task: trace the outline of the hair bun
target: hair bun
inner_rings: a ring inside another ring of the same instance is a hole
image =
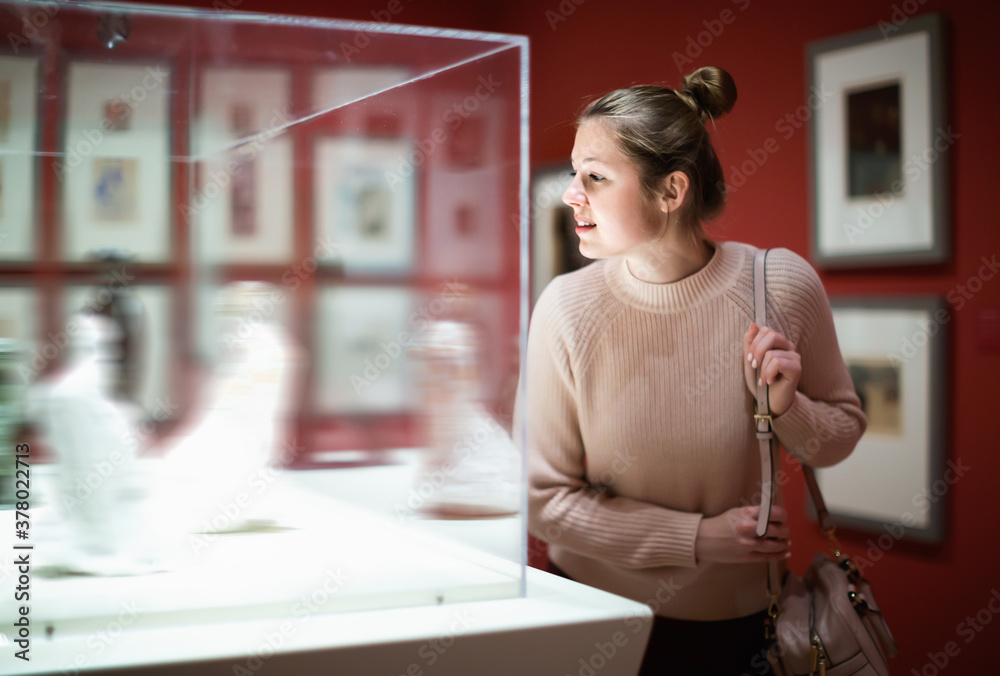
[[[708,117],[715,119],[731,111],[737,99],[737,89],[733,79],[729,73],[718,67],[707,66],[700,68],[682,78],[682,88],[689,91],[703,118]]]

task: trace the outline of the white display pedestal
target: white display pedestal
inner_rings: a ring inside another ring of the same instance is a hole
[[[168,572],[132,577],[44,576],[39,568],[32,569],[30,587],[30,662],[19,660],[11,631],[19,603],[12,601],[19,573],[10,565],[14,558],[14,512],[0,512],[4,545],[0,565],[2,603],[1,674],[86,673],[145,674],[331,674],[387,676],[635,675],[651,628],[649,607],[520,565],[518,541],[507,542],[520,528],[520,518],[454,522],[427,522],[403,527],[384,514],[325,496],[399,490],[410,478],[409,464],[353,470],[286,472],[276,477],[252,507],[255,516],[271,516],[280,530],[219,535],[205,548],[192,549],[184,566]],[[455,534],[500,542],[497,553],[488,553],[453,540]],[[31,562],[44,562],[47,542],[36,538]],[[32,477],[44,474],[44,467],[32,467]]]

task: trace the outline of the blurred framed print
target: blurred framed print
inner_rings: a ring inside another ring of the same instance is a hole
[[[944,374],[945,344],[951,318],[943,298],[880,299],[831,298],[833,317],[843,357],[868,420],[868,428],[852,454],[839,465],[817,470],[818,480],[835,525],[929,543],[939,543],[944,539],[945,507],[949,492],[964,473],[961,457],[945,458],[944,425],[947,396]]]
[[[54,163],[57,189],[61,191],[62,257],[64,261],[84,261],[94,248],[117,248],[130,252],[138,263],[167,262],[172,258],[171,220],[172,207],[169,103],[171,87],[169,64],[154,62],[99,63],[73,60],[67,65],[66,110],[62,128],[62,151]]]
[[[35,159],[38,155],[39,130],[37,109],[39,97],[39,59],[32,57],[0,55],[0,260],[31,260],[34,256],[37,211],[36,186],[37,175]]]
[[[400,412],[415,408],[411,390],[411,380],[407,340],[400,340],[401,334],[405,339],[413,328],[410,324],[411,315],[417,308],[416,297],[410,289],[399,287],[368,287],[338,286],[319,288],[318,293],[318,315],[316,323],[317,375],[315,382],[315,405],[319,414],[352,414]]]
[[[959,137],[947,123],[943,65],[944,29],[940,14],[911,17],[900,25],[882,22],[878,27],[810,43],[807,50],[808,96],[806,113],[810,118],[810,185],[813,259],[819,267],[828,268],[942,263],[949,257],[948,196],[949,151]]]
[[[415,254],[415,216],[416,210],[413,166],[408,172],[397,171],[401,165],[405,165],[412,150],[412,143],[407,139],[372,139],[360,137],[319,137],[315,145],[315,215],[317,235],[338,243],[339,249],[324,261],[342,264],[346,273],[389,274],[405,274],[413,268]]]
[[[189,212],[191,220],[197,223],[199,257],[206,263],[288,264],[294,258],[294,168],[292,140],[286,130],[291,122],[291,73],[285,68],[208,67],[199,73],[199,106],[192,129],[192,143],[198,160],[198,183]]]

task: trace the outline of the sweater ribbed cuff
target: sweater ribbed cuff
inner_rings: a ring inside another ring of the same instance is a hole
[[[791,405],[784,413],[773,418],[773,424],[774,430],[781,444],[787,452],[800,461],[809,464],[810,457],[814,455],[819,443],[818,432],[812,425],[812,417],[808,412],[808,397],[801,392],[796,392]],[[815,439],[815,443],[809,444],[811,439]]]
[[[656,566],[677,566],[692,567],[697,565],[695,554],[695,544],[702,516],[700,513],[672,512],[664,520],[661,526],[655,529],[649,540],[650,545],[658,555],[654,554],[651,558]]]

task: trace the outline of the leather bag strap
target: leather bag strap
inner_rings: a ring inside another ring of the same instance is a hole
[[[756,528],[756,537],[761,538],[765,537],[774,495],[773,477],[775,464],[777,457],[768,400],[768,386],[760,381],[762,364],[758,366],[755,372],[756,394],[756,405],[755,426],[759,447],[761,467],[761,507]],[[754,310],[755,322],[759,328],[767,326],[766,305],[765,270],[767,250],[758,250],[755,255],[754,266]]]
[[[774,497],[774,467],[780,460],[770,414],[767,384],[756,384],[756,413],[754,417],[761,462],[761,503],[755,535],[759,538],[765,537]],[[767,250],[759,250],[755,253],[754,266],[754,316],[756,324],[760,327],[767,327],[766,302],[766,284],[765,271]],[[816,510],[820,527],[824,533],[833,534],[833,524],[818,485],[814,471],[811,467],[802,464],[803,473],[810,496]],[[780,581],[777,564],[771,563],[769,567],[769,589],[774,593],[780,590]],[[760,383],[760,364],[754,374]]]

